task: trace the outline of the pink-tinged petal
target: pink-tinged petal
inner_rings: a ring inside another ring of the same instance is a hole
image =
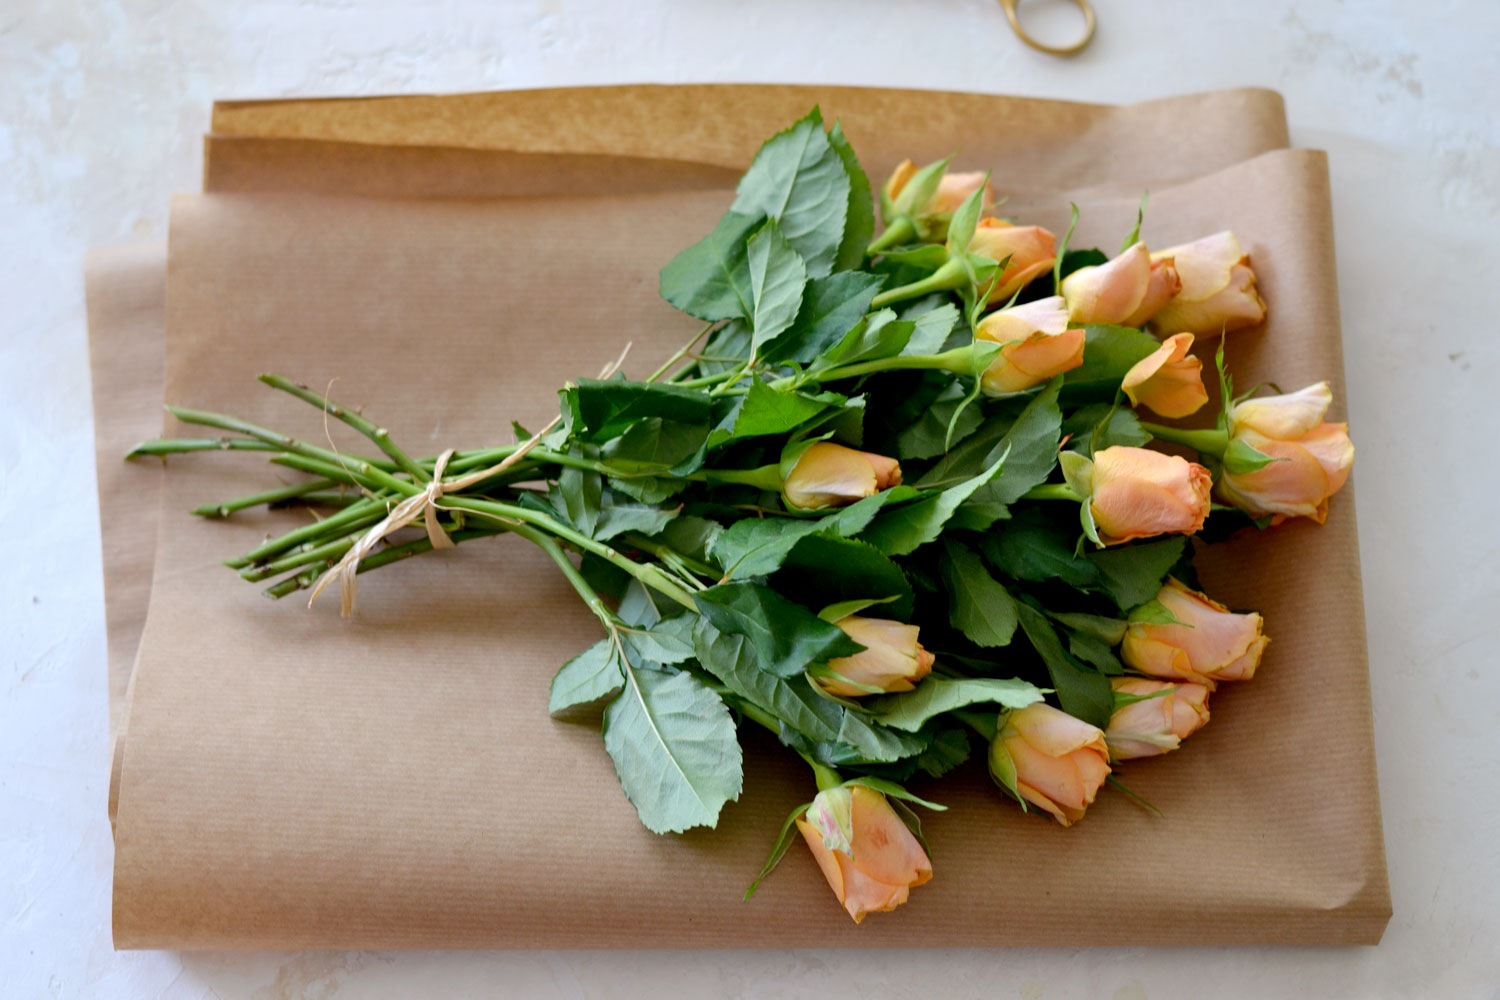
[[[1144,294],[1134,310],[1121,321],[1122,325],[1137,327],[1147,323],[1164,307],[1171,301],[1180,289],[1180,283],[1171,259],[1152,260],[1150,267],[1149,280]]]
[[[977,326],[975,332],[977,338],[1000,344],[1026,339],[1038,332],[1056,336],[1068,330],[1069,318],[1061,296],[1052,296],[993,312],[983,318]]]
[[[1345,484],[1354,462],[1354,448],[1347,431],[1347,423],[1327,423],[1315,428],[1296,442],[1317,460],[1328,476],[1327,495],[1331,496]]]
[[[856,869],[870,878],[889,884],[918,886],[931,879],[932,865],[920,843],[881,793],[860,785],[855,785],[850,788],[853,796],[853,826],[855,832],[851,857]]]
[[[1153,353],[1133,366],[1123,380],[1122,387],[1133,405],[1145,405],[1161,416],[1178,418],[1190,415],[1207,403],[1208,396],[1201,377],[1202,361],[1187,353],[1194,340],[1192,333],[1181,333],[1171,336]]]
[[[1101,265],[1079,268],[1063,280],[1061,288],[1072,322],[1079,325],[1124,323],[1138,308],[1146,297],[1151,281],[1151,259],[1144,243],[1137,242],[1113,259]]]
[[[1152,255],[1153,259],[1173,259],[1181,283],[1180,298],[1190,302],[1202,301],[1214,296],[1229,285],[1232,268],[1243,261],[1246,256],[1232,231],[1223,231],[1188,243],[1158,251]]]
[[[1230,503],[1256,517],[1274,514],[1311,517],[1321,523],[1320,507],[1326,510],[1326,499],[1331,492],[1329,475],[1315,456],[1298,442],[1271,440],[1248,431],[1238,437],[1274,460],[1255,471],[1238,474],[1224,473],[1217,484],[1220,494]]]

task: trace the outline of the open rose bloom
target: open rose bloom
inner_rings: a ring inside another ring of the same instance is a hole
[[[975,333],[978,339],[1003,344],[1000,354],[990,365],[982,377],[982,388],[987,395],[996,396],[1027,390],[1057,375],[1082,365],[1086,331],[1082,329],[1069,329],[1069,318],[1061,297],[1053,296],[990,313],[977,325]]]
[[[1191,534],[1201,530],[1210,509],[1211,474],[1205,467],[1178,457],[1147,449],[1125,446],[1112,446],[1095,453],[1091,469],[1090,510],[1102,544],[1109,545],[1167,533]]]
[[[1258,292],[1256,280],[1249,258],[1232,232],[1225,231],[1152,254],[1152,260],[1171,260],[1180,281],[1180,289],[1155,315],[1152,326],[1163,333],[1192,332],[1203,337],[1256,325],[1265,318],[1266,307]]]
[[[1113,677],[1110,684],[1116,695],[1127,695],[1143,699],[1123,705],[1113,712],[1105,735],[1112,761],[1118,761],[1161,755],[1178,748],[1182,740],[1209,722],[1208,687],[1194,683],[1177,684],[1134,677]]]
[[[870,912],[889,911],[908,900],[909,890],[932,879],[932,864],[922,846],[881,793],[861,785],[846,785],[821,791],[796,824],[838,900],[857,924]]]
[[[1180,289],[1181,285],[1170,255],[1150,255],[1144,243],[1136,242],[1115,258],[1102,265],[1079,268],[1063,280],[1061,288],[1073,325],[1111,324],[1139,327],[1156,315]]]
[[[1001,219],[989,217],[979,220],[968,251],[1006,264],[988,297],[990,303],[1007,301],[1020,289],[1033,280],[1052,269],[1055,259],[1055,236],[1049,231],[1039,226],[1018,226]]]
[[[1249,399],[1231,408],[1228,418],[1230,436],[1256,448],[1274,460],[1252,473],[1224,474],[1218,484],[1219,493],[1228,502],[1256,517],[1272,515],[1276,522],[1295,516],[1309,517],[1321,525],[1326,518],[1329,498],[1345,485],[1354,462],[1354,449],[1345,423],[1329,423],[1322,421],[1333,399],[1328,383],[1322,382],[1290,394]]]
[[[931,671],[935,659],[918,641],[919,627],[890,620],[849,615],[835,623],[851,638],[867,648],[853,656],[831,659],[827,665],[837,677],[818,677],[815,682],[827,693],[847,697],[857,697],[869,694],[909,691]]]
[[[1110,772],[1105,734],[1101,730],[1041,701],[1006,715],[990,750],[990,768],[999,777],[1012,779],[1017,793],[1027,802],[1048,813],[1065,827],[1081,819]]]
[[[1162,417],[1179,418],[1191,415],[1208,402],[1208,395],[1202,380],[1202,361],[1188,353],[1195,339],[1191,333],[1180,333],[1166,339],[1157,350],[1133,366],[1123,378],[1122,388],[1133,405],[1144,405]]]
[[[808,510],[848,505],[878,492],[900,484],[902,480],[899,463],[893,458],[850,448],[830,442],[816,442],[803,452],[783,483],[783,495],[788,506],[797,509]]]
[[[1248,680],[1254,675],[1269,639],[1262,633],[1262,617],[1257,613],[1235,613],[1203,594],[1190,589],[1175,579],[1169,579],[1155,598],[1181,625],[1134,621],[1128,627],[1121,646],[1121,659],[1128,668],[1156,678],[1192,682],[1213,690],[1218,682]]]

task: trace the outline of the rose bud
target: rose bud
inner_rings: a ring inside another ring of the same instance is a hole
[[[987,217],[978,221],[969,251],[999,262],[1009,260],[988,297],[990,303],[1007,300],[1032,280],[1051,270],[1055,260],[1055,237],[1050,231],[1036,226],[1017,226],[1002,219]]]
[[[1265,318],[1266,307],[1258,292],[1250,261],[1232,232],[1224,231],[1192,242],[1153,253],[1153,261],[1171,259],[1182,285],[1175,295],[1154,317],[1153,326],[1164,332],[1188,331],[1205,336],[1256,325]]]
[[[908,900],[910,889],[928,882],[932,875],[932,865],[923,847],[881,793],[862,785],[844,785],[821,791],[796,824],[839,902],[858,924],[867,913],[889,911]]]
[[[1209,716],[1207,701],[1209,690],[1206,686],[1195,683],[1176,684],[1133,677],[1115,677],[1110,679],[1114,692],[1142,699],[1122,705],[1113,712],[1105,735],[1112,761],[1119,761],[1160,755],[1178,748],[1181,741],[1208,722]]]
[[[1162,624],[1146,621],[1131,621],[1121,644],[1121,659],[1127,667],[1152,677],[1193,682],[1213,691],[1218,681],[1248,680],[1253,676],[1269,639],[1262,634],[1262,617],[1257,613],[1236,614],[1199,592],[1192,591],[1173,578],[1168,580],[1154,599],[1182,624]]]
[[[997,396],[1029,389],[1063,372],[1079,367],[1083,361],[1085,330],[1068,328],[1068,314],[1062,307],[1063,301],[1058,295],[993,312],[980,321],[975,331],[977,338],[1005,345],[982,377],[983,390],[988,395]]]
[[[1179,290],[1180,283],[1170,256],[1153,257],[1142,242],[1136,242],[1115,258],[1102,265],[1081,267],[1063,280],[1061,288],[1072,322],[1078,325],[1107,324],[1140,326],[1157,314]]]
[[[826,665],[837,677],[817,677],[815,681],[826,693],[848,697],[856,697],[873,693],[909,691],[931,671],[935,657],[918,642],[919,627],[890,620],[849,615],[839,620],[836,625],[866,649],[852,656],[830,659]]]
[[[1122,388],[1133,405],[1144,405],[1163,417],[1178,418],[1190,415],[1202,407],[1209,399],[1201,375],[1202,361],[1188,353],[1194,340],[1192,333],[1180,333],[1167,338],[1157,350],[1133,366],[1124,377]]]
[[[1306,516],[1321,524],[1326,520],[1328,499],[1346,483],[1354,460],[1354,448],[1347,433],[1347,424],[1322,422],[1333,398],[1327,382],[1321,382],[1294,393],[1249,399],[1232,407],[1227,417],[1231,441],[1240,440],[1274,460],[1254,471],[1235,474],[1226,469],[1217,487],[1225,500],[1255,517],[1272,515],[1276,524],[1292,516]]]
[[[977,189],[984,186],[983,205],[994,203],[994,193],[985,172],[946,172],[939,182],[937,189],[924,206],[909,206],[907,210],[911,215],[952,214]],[[893,203],[897,203],[901,192],[918,169],[909,158],[898,165],[886,183],[885,190],[888,199]]]
[[[1041,701],[1006,715],[990,750],[991,773],[1014,785],[1016,792],[1027,802],[1051,814],[1064,827],[1080,819],[1110,772],[1105,734],[1101,730]]]
[[[783,483],[783,496],[787,505],[795,509],[807,510],[847,505],[901,483],[900,464],[893,458],[861,451],[821,440],[812,445],[802,453]]]
[[[1176,456],[1137,447],[1111,446],[1095,453],[1092,464],[1088,502],[1101,545],[1109,545],[1167,533],[1193,534],[1201,529],[1210,509],[1211,474],[1205,467]]]

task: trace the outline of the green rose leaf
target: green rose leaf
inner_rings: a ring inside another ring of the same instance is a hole
[[[763,669],[758,655],[746,636],[721,633],[706,619],[700,617],[693,633],[694,649],[699,662],[735,694],[776,715],[783,723],[812,741],[824,742],[836,739],[845,709],[814,690],[804,674],[781,678]]]
[[[829,275],[843,243],[852,184],[844,161],[825,133],[820,112],[815,108],[809,115],[765,142],[739,184],[731,212],[776,220],[789,243],[805,259],[809,276]]]
[[[765,217],[765,213],[755,212],[748,214],[732,210],[723,216],[712,232],[697,243],[680,252],[661,270],[659,290],[662,298],[683,312],[704,320],[713,321],[752,316],[753,295],[747,257],[746,243],[751,233]]]
[[[1082,665],[1065,650],[1051,625],[1042,613],[1023,601],[1017,603],[1021,627],[1047,667],[1062,709],[1072,715],[1101,729],[1107,729],[1113,706],[1113,690],[1107,677]]]
[[[1067,398],[1071,400],[1090,399],[1108,402],[1113,400],[1130,368],[1159,348],[1161,344],[1150,334],[1131,327],[1101,325],[1086,327],[1086,335],[1083,364],[1063,375]]]
[[[598,702],[619,692],[624,682],[624,677],[614,642],[607,637],[566,662],[553,678],[549,693],[548,712],[555,715],[575,707]]]
[[[753,296],[752,327],[752,353],[759,357],[761,347],[773,341],[792,326],[802,301],[803,291],[807,281],[807,269],[801,257],[791,247],[774,221],[769,221],[748,241],[747,249]]]
[[[839,342],[864,318],[874,297],[884,285],[884,277],[859,271],[839,271],[826,276],[812,279],[805,286],[801,305],[791,328],[761,353],[766,361],[794,361],[804,364],[811,363],[831,347]],[[705,354],[717,353],[706,348]]]
[[[959,510],[955,519],[955,526],[975,530],[986,530],[996,521],[1009,516],[1009,508],[1029,490],[1045,482],[1055,467],[1061,434],[1062,417],[1057,402],[1060,386],[1056,379],[1031,400],[991,453],[1007,455],[1002,473],[971,496]]]
[[[841,123],[836,122],[827,134],[829,144],[839,156],[850,184],[848,204],[843,238],[835,256],[834,271],[848,271],[860,267],[874,232],[874,202],[870,181],[842,130]]]
[[[949,595],[950,622],[978,646],[989,648],[1003,647],[1010,643],[1017,625],[1017,604],[1006,588],[991,576],[978,555],[956,543],[945,539],[941,570]]]
[[[742,755],[733,718],[720,696],[690,673],[642,669],[626,664],[624,690],[604,709],[604,743],[626,795],[635,806],[642,824],[654,833],[681,832],[696,826],[715,826],[723,805],[738,798],[742,785]]]
[[[873,713],[872,718],[885,726],[913,733],[929,720],[944,713],[978,703],[995,703],[1010,709],[1019,709],[1043,700],[1043,691],[1030,683],[1016,678],[975,678],[955,679],[927,677],[913,691],[870,699],[866,703]]]
[[[997,461],[973,478],[916,502],[895,509],[882,512],[859,537],[889,555],[905,555],[936,538],[961,504],[999,473],[1006,459],[1003,454]]]
[[[812,612],[765,586],[745,581],[717,585],[694,595],[701,613],[720,631],[747,637],[759,655],[764,669],[782,679],[802,673],[810,664],[836,657],[850,656],[865,648],[834,626],[824,621]]]
[[[1109,548],[1087,553],[1085,557],[1098,571],[1101,585],[1123,612],[1154,599],[1173,567],[1181,558],[1188,542],[1187,538],[1179,536],[1156,541]]]

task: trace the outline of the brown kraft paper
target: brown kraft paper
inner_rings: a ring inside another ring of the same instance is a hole
[[[978,765],[939,786],[952,810],[925,818],[937,874],[902,909],[852,926],[799,846],[750,904],[738,900],[789,808],[811,796],[811,781],[785,752],[749,735],[745,791],[713,830],[662,838],[644,831],[620,791],[594,725],[554,721],[544,712],[549,675],[592,636],[592,621],[542,557],[514,538],[471,544],[365,576],[358,619],[341,622],[333,599],[311,611],[265,599],[217,563],[274,528],[265,514],[210,524],[184,513],[199,502],[265,488],[269,467],[250,454],[174,458],[169,466],[151,606],[136,671],[116,826],[115,934],[118,947],[639,947],[860,945],[1374,943],[1390,915],[1375,783],[1352,489],[1337,497],[1327,526],[1298,523],[1215,547],[1201,563],[1207,590],[1234,606],[1261,609],[1274,640],[1256,681],[1217,694],[1213,722],[1180,753],[1128,768],[1127,781],[1166,813],[1160,819],[1106,794],[1077,828],[1065,831],[1003,803]],[[174,209],[168,282],[166,397],[183,405],[222,409],[322,440],[318,413],[253,381],[258,371],[284,371],[360,405],[416,452],[496,442],[512,417],[537,425],[554,411],[553,386],[594,370],[634,340],[628,371],[641,375],[695,329],[655,296],[659,265],[710,227],[730,198],[717,192],[447,202],[234,194],[183,198]],[[1243,386],[1271,378],[1290,388],[1328,377],[1343,398],[1326,166],[1322,154],[1288,150],[1154,192],[1145,237],[1157,246],[1232,227],[1252,253],[1272,315],[1264,330],[1231,335],[1230,359]],[[1007,209],[1060,231],[1072,196],[1084,213],[1075,245],[1112,246],[1133,221],[1137,196],[1063,193],[1015,199]]]

